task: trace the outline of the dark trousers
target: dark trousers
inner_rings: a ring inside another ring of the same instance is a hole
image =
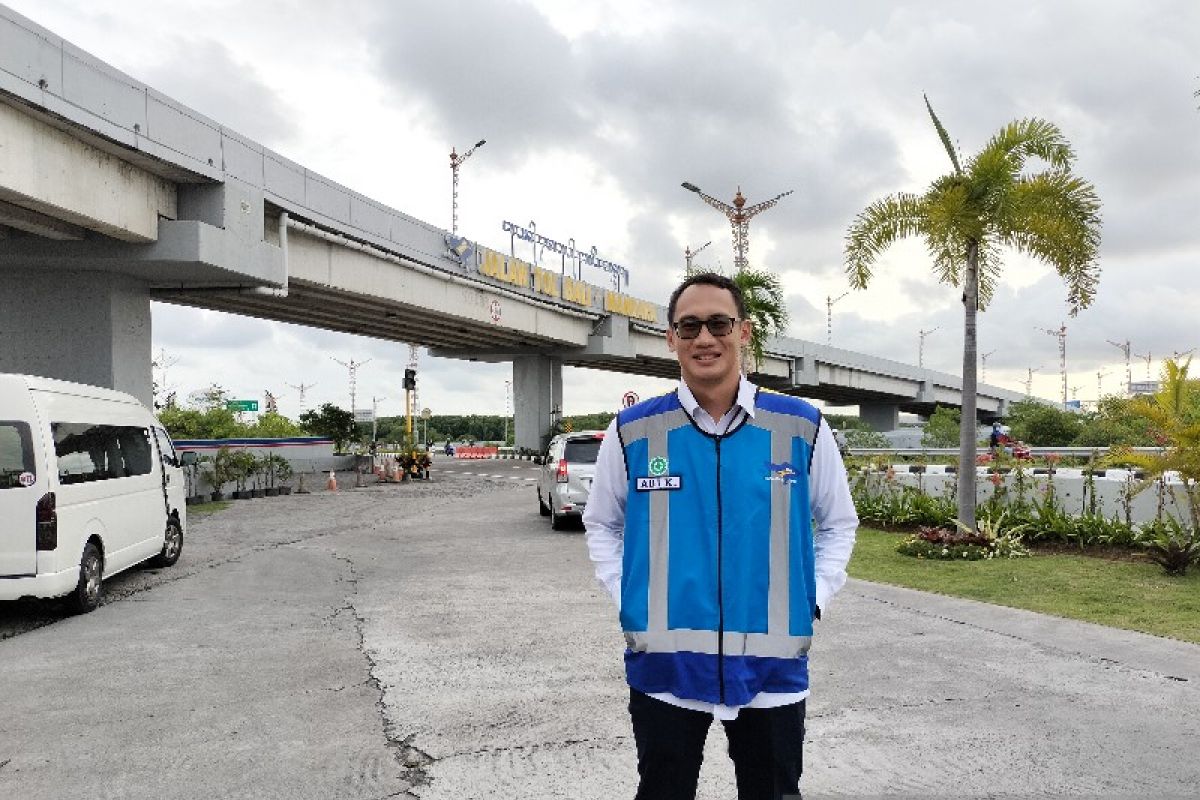
[[[636,746],[640,779],[636,800],[694,800],[705,740],[713,718],[711,714],[685,709],[655,699],[631,688],[629,708]],[[729,742],[729,754],[734,763],[739,800],[772,800],[799,795],[798,783],[802,772],[802,750],[804,734],[805,701],[794,704],[766,709],[743,708],[736,719],[722,722]]]

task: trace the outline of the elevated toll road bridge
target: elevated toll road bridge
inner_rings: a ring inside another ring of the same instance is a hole
[[[150,300],[230,312],[431,347],[441,357],[513,362],[517,445],[539,448],[562,412],[562,365],[676,378],[677,364],[665,345],[665,308],[612,287],[592,284],[563,268],[547,268],[462,238],[346,188],[150,88],[0,5],[0,281],[0,371],[25,372],[112,387],[152,401]],[[796,339],[771,340],[756,380],[782,391],[859,407],[879,429],[893,428],[900,409],[928,413],[937,405],[960,405],[962,385],[952,376]],[[977,398],[981,419],[1000,416],[1019,394],[985,385]]]

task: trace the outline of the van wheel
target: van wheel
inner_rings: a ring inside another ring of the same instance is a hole
[[[181,554],[183,543],[183,532],[181,526],[174,518],[167,523],[163,547],[159,554],[151,560],[151,567],[169,567],[174,565],[178,560]]]
[[[551,518],[551,524],[552,530],[559,531],[563,530],[566,526],[566,518],[557,514],[551,508],[550,512]]]
[[[545,517],[551,515],[551,511],[547,504],[543,501],[539,489],[538,494],[538,498],[539,510],[540,516]]]
[[[101,588],[103,576],[103,561],[99,550],[94,543],[89,542],[85,546],[81,560],[80,567],[79,580],[75,589],[68,599],[69,606],[75,613],[89,613],[99,606],[101,597]]]

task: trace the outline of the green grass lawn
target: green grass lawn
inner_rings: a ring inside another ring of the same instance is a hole
[[[903,535],[861,527],[848,571],[852,577],[1071,618],[1193,642],[1200,643],[1200,569],[1194,567],[1186,577],[1169,577],[1155,564],[1107,560],[1079,555],[1038,555],[1021,559],[963,562],[922,560],[894,552]]]
[[[234,503],[231,501],[224,500],[188,506],[187,515],[192,518],[210,515],[219,512],[229,507]]]

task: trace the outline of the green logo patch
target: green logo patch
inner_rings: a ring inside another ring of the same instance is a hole
[[[668,470],[668,460],[663,457],[655,457],[650,459],[649,464],[649,471],[652,476],[658,476],[665,475]]]

